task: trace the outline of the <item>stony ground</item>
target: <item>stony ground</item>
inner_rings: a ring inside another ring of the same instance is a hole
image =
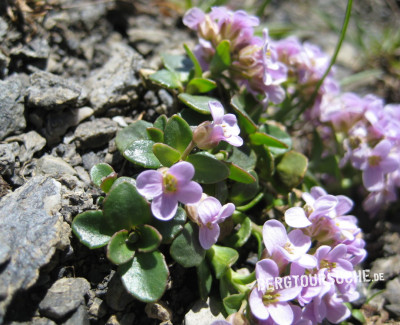
[[[176,112],[178,104],[173,96],[165,90],[150,87],[142,78],[146,71],[159,68],[161,52],[182,52],[182,43],[194,44],[194,40],[182,24],[179,8],[169,2],[125,1],[92,1],[64,0],[36,1],[8,0],[0,2],[0,277],[0,324],[160,324],[207,324],[218,312],[218,305],[211,301],[211,312],[206,303],[197,300],[195,273],[175,264],[170,266],[171,275],[169,288],[159,303],[146,305],[133,299],[124,289],[115,273],[115,267],[108,262],[102,250],[90,251],[79,243],[71,234],[70,223],[78,213],[97,207],[95,203],[101,192],[91,184],[88,172],[95,163],[108,162],[122,175],[135,175],[135,169],[121,157],[114,144],[114,138],[117,131],[137,118],[152,120],[159,114]],[[364,266],[373,272],[384,272],[386,281],[377,285],[369,293],[364,286],[359,288],[363,294],[356,306],[363,306],[368,295],[384,288],[388,290],[362,307],[368,312],[370,324],[396,323],[400,316],[400,259],[399,236],[400,226],[393,213],[382,219],[362,221],[368,243],[369,257]],[[265,21],[276,25],[300,21],[312,1],[296,2],[296,10],[285,4],[280,6],[273,1],[272,7],[264,12]],[[344,75],[360,68],[355,61],[357,49],[347,44],[341,57],[339,70]],[[335,34],[327,28],[324,45],[315,30],[309,28],[307,36],[330,52],[335,45]],[[339,18],[343,13],[343,5],[325,8],[322,3],[320,8]],[[385,21],[391,8],[382,3],[379,12]],[[358,9],[372,16],[374,1],[368,1],[369,6]],[[359,89],[369,89],[372,82],[364,80]],[[322,24],[317,18],[314,24]]]

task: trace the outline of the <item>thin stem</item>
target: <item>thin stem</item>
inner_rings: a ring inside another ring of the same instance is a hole
[[[263,197],[264,197],[264,193],[262,192],[261,192],[251,201],[247,204],[239,207],[236,207],[237,210],[243,212],[248,210],[253,207],[259,202],[260,202]]]
[[[181,159],[179,160],[185,160],[190,153],[196,146],[195,142],[192,140],[187,147],[181,156]]]

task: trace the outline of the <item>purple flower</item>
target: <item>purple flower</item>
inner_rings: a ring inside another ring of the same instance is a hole
[[[147,170],[138,175],[136,182],[137,189],[139,193],[147,198],[152,199],[151,208],[153,215],[158,219],[166,221],[172,219],[176,213],[178,205],[178,201],[184,204],[193,204],[200,200],[202,193],[202,189],[199,184],[191,180],[194,175],[194,169],[193,165],[187,162],[178,162],[169,169],[163,168],[157,171],[153,170]]]
[[[199,232],[199,240],[202,247],[207,250],[214,244],[217,242],[220,232],[219,223],[223,222],[227,217],[231,216],[235,209],[235,205],[231,203],[228,203],[223,206],[221,204],[216,198],[212,197],[207,197],[198,204],[197,210],[198,222],[200,227]]]
[[[251,291],[249,299],[249,303],[252,314],[263,323],[271,318],[276,324],[283,325],[288,325],[293,323],[294,319],[294,313],[292,309],[292,305],[288,302],[296,297],[301,292],[301,287],[296,286],[287,288],[276,288],[271,285],[264,285],[267,283],[273,283],[275,277],[279,277],[279,269],[276,263],[270,259],[265,259],[257,262],[255,271],[258,285]]]
[[[199,125],[194,132],[193,139],[197,146],[201,149],[209,149],[218,145],[220,141],[225,141],[234,146],[240,147],[243,143],[243,139],[239,136],[240,130],[239,125],[238,127],[236,116],[232,114],[224,114],[224,109],[220,102],[214,101],[210,101],[208,104],[211,114],[213,118],[213,122],[205,122]]]

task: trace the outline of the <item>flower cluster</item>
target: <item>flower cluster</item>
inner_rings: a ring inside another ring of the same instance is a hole
[[[241,10],[233,12],[223,7],[213,7],[210,13],[206,14],[198,8],[192,8],[185,15],[183,20],[184,24],[198,33],[199,39],[199,43],[195,49],[195,53],[204,70],[208,70],[210,64],[218,46],[223,41],[229,41],[230,47],[230,56],[232,63],[228,69],[229,77],[237,82],[239,86],[244,86],[255,95],[264,94],[266,98],[274,103],[279,103],[283,101],[285,93],[281,85],[287,78],[287,69],[285,65],[277,60],[277,55],[270,43],[268,36],[268,32],[264,29],[263,38],[254,35],[254,27],[259,26],[259,21],[257,17],[251,16]]]
[[[358,296],[353,269],[365,258],[364,241],[360,236],[361,231],[357,226],[357,221],[355,217],[347,214],[353,206],[353,202],[347,197],[329,195],[321,187],[313,187],[309,193],[303,193],[304,207],[294,207],[287,210],[285,214],[285,221],[287,225],[295,229],[287,233],[285,226],[278,220],[268,220],[263,227],[263,238],[266,249],[263,259],[256,264],[256,272],[257,284],[253,289],[250,295],[249,301],[252,313],[260,324],[316,324],[327,318],[330,322],[337,323],[349,317],[351,311],[342,303],[354,301]]]
[[[382,99],[372,95],[367,95],[362,98],[353,93],[345,93],[335,98],[323,100],[321,112],[321,122],[330,123],[336,132],[342,132],[344,138],[343,145],[345,153],[340,166],[344,166],[348,161],[355,168],[362,171],[362,179],[364,186],[370,193],[363,204],[364,209],[372,215],[376,214],[383,205],[397,200],[397,189],[400,185],[400,163],[400,105],[391,104],[385,105]]]

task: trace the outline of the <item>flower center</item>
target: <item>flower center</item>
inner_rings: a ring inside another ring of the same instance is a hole
[[[279,298],[280,294],[275,292],[276,291],[272,288],[269,288],[263,296],[262,299],[264,305],[267,306],[270,304],[275,303],[279,301],[278,296]]]
[[[228,124],[224,123],[222,123],[221,126],[223,130],[224,136],[226,138],[232,137],[231,136],[231,135]]]
[[[370,156],[368,159],[369,165],[373,167],[377,166],[379,165],[381,161],[381,157],[379,156]]]
[[[163,182],[164,192],[169,193],[173,193],[177,191],[177,181],[176,177],[168,173],[165,173],[164,177],[163,175]]]
[[[283,247],[288,253],[293,254],[294,252],[294,250],[290,242],[287,242]]]
[[[323,269],[321,268],[326,268],[330,271],[332,271],[335,267],[336,269],[336,263],[334,262],[330,262],[326,260],[322,260],[320,263],[320,268]]]

